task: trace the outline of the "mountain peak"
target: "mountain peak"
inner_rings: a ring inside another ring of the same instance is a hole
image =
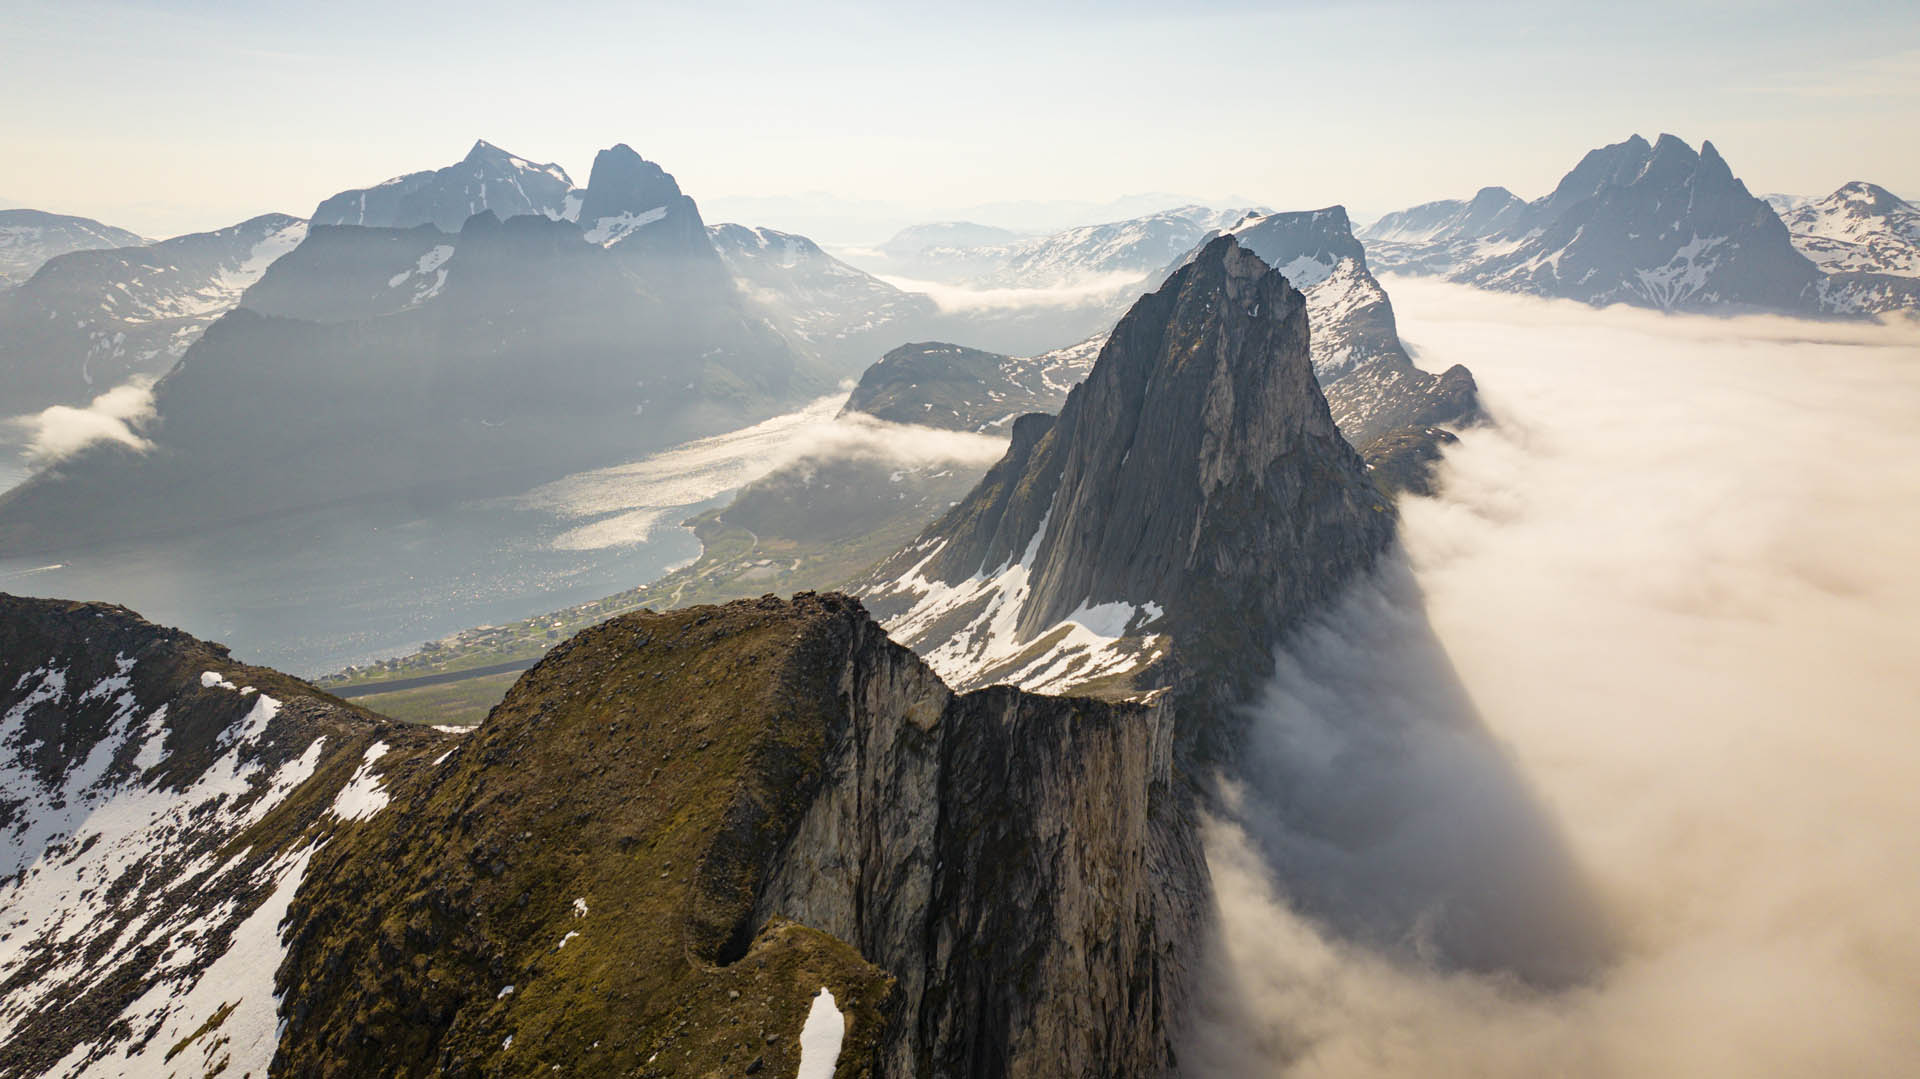
[[[1393,532],[1393,512],[1371,485],[1360,458],[1340,436],[1313,372],[1304,297],[1285,277],[1231,234],[1211,240],[1120,320],[1086,379],[1070,393],[1056,421],[1023,423],[1009,452],[971,495],[878,573],[870,593],[876,609],[897,614],[889,628],[924,651],[942,673],[969,685],[1009,680],[1051,690],[1154,666],[1163,641],[1171,639],[1179,671],[1206,673],[1193,683],[1230,697],[1267,669],[1276,635],[1324,602],[1386,546]],[[1238,626],[1233,642],[1220,641],[1210,627]],[[1041,664],[1055,647],[1075,654]],[[981,623],[1013,632],[972,632]]]
[[[1876,212],[1886,212],[1903,208],[1910,208],[1908,203],[1885,188],[1871,182],[1854,180],[1842,185],[1832,196],[1833,200],[1862,204]]]
[[[584,225],[624,214],[639,214],[672,204],[685,197],[673,177],[658,165],[645,159],[624,142],[596,153],[579,218]]]
[[[459,232],[468,217],[481,210],[492,210],[502,218],[533,213],[557,218],[565,213],[573,182],[557,164],[536,164],[479,138],[459,162],[439,169],[408,173],[367,188],[343,191],[323,201],[310,216],[315,226],[342,225],[382,228],[409,228],[429,223],[447,233]]]

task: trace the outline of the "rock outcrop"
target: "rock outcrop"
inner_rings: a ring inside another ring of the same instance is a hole
[[[842,413],[860,413],[891,422],[979,432],[1002,431],[1015,417],[1032,412],[1057,411],[1071,386],[1085,374],[1086,367],[1063,360],[1058,353],[1023,359],[942,342],[924,342],[897,346],[864,371]]]
[[[1249,217],[1232,230],[1238,241],[1280,271],[1306,297],[1314,370],[1340,432],[1357,448],[1409,427],[1468,424],[1480,419],[1477,385],[1467,367],[1457,364],[1436,375],[1416,367],[1401,343],[1390,299],[1369,270],[1364,249],[1355,238],[1345,209],[1337,206],[1317,211]]]
[[[568,641],[528,674],[443,768],[394,791],[394,809],[318,851],[289,917],[289,958],[281,972],[288,1024],[275,1072],[306,1075],[728,1074],[793,1074],[808,1001],[824,985],[848,1023],[837,1075],[1156,1075],[1165,1071],[1190,940],[1205,902],[1204,872],[1172,773],[1172,718],[1165,708],[1036,697],[1005,687],[957,696],[846,597],[804,595],[617,618]]]

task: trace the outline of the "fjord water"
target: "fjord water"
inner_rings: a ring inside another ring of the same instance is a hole
[[[217,529],[204,535],[29,559],[0,559],[0,592],[121,603],[148,618],[230,646],[238,658],[309,677],[401,651],[474,625],[512,621],[631,589],[699,556],[700,544],[679,522],[729,498],[732,491],[780,462],[776,446],[806,441],[802,434],[830,423],[845,395],[834,395],[753,426],[648,456],[634,463],[560,479],[520,495],[471,501],[423,515],[403,504],[324,508]]]
[[[1236,820],[1212,824],[1207,839],[1223,932],[1185,1064],[1206,1075],[1396,1076],[1889,1075],[1920,1071],[1910,1020],[1920,1011],[1920,785],[1919,697],[1920,589],[1910,565],[1920,521],[1920,328],[1756,318],[1683,317],[1489,294],[1427,280],[1389,279],[1405,340],[1428,370],[1471,364],[1497,426],[1465,432],[1444,463],[1440,496],[1402,502],[1404,555],[1414,584],[1356,596],[1291,647],[1255,721],[1257,750],[1301,781],[1337,774],[1339,785],[1290,787],[1292,802],[1262,816],[1257,785]],[[1479,928],[1510,945],[1560,911],[1512,909],[1532,861],[1486,835],[1550,836],[1564,851],[1611,933],[1607,960],[1568,983],[1543,982],[1521,964],[1459,962],[1476,903],[1504,919]],[[1456,688],[1480,729],[1463,737]],[[1301,887],[1300,864],[1328,871]]]

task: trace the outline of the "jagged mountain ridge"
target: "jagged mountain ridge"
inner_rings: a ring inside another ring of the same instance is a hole
[[[1393,534],[1394,513],[1336,427],[1312,371],[1306,298],[1232,235],[1217,238],[1120,320],[1087,378],[1070,393],[1057,418],[1031,414],[1014,422],[1008,454],[971,494],[907,549],[877,569],[860,590],[899,638],[922,652],[942,675],[961,687],[1003,681],[1042,690],[1103,684],[1122,694],[1193,681],[1228,699],[1271,663],[1267,648],[1301,611],[1313,609],[1380,553]],[[1246,576],[1280,564],[1292,569],[1280,582]],[[1219,638],[1223,626],[1235,626],[1239,643]],[[1169,641],[1177,659],[1165,665]]]
[[[307,222],[282,214],[269,214],[223,229],[144,244],[77,251],[50,259],[29,281],[0,295],[0,394],[7,402],[5,413],[31,412],[56,404],[79,404],[133,377],[158,377],[174,364],[213,321],[238,304],[244,292],[265,274],[273,262],[303,242]]]

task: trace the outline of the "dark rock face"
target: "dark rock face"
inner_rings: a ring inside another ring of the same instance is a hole
[[[1458,437],[1443,427],[1403,427],[1381,436],[1359,449],[1376,486],[1389,495],[1404,492],[1421,496],[1432,496],[1436,491],[1433,470],[1443,454],[1443,447],[1458,442]]]
[[[1171,777],[1171,719],[1161,708],[1034,697],[1004,688],[957,696],[845,597],[805,595],[620,618],[579,635],[530,671],[445,767],[394,788],[394,808],[319,852],[289,916],[290,956],[280,972],[288,1022],[275,1071],[303,1075],[624,1074],[653,1060],[671,1074],[792,1074],[809,998],[825,985],[848,1021],[837,1075],[1162,1075],[1184,984],[1182,962],[1204,903],[1204,868]]]
[[[1306,294],[1315,373],[1341,434],[1357,447],[1403,427],[1474,423],[1480,416],[1476,385],[1469,370],[1459,364],[1436,376],[1415,366],[1401,343],[1390,299],[1368,269],[1365,252],[1354,237],[1343,207],[1249,219],[1234,231],[1240,242],[1284,274]]]
[[[459,163],[437,170],[405,174],[373,187],[341,192],[320,203],[310,218],[314,225],[349,225],[383,228],[410,228],[429,223],[444,232],[458,232],[470,216],[489,211],[502,218],[525,214],[574,219],[579,197],[565,171],[555,164],[534,164],[480,140]]]
[[[240,305],[259,314],[315,322],[350,322],[383,316],[420,306],[437,296],[446,284],[447,266],[458,238],[427,224],[408,229],[365,228],[353,226],[319,226],[311,228],[302,244],[278,260],[244,294]]]
[[[1197,687],[1211,701],[1240,697],[1271,668],[1270,647],[1304,614],[1320,608],[1390,543],[1395,519],[1391,507],[1366,477],[1365,466],[1337,430],[1312,370],[1305,299],[1282,276],[1231,236],[1213,241],[1120,320],[1086,380],[1071,392],[1056,421],[1026,417],[1016,422],[1008,455],[971,495],[908,549],[877,570],[867,588],[880,610],[893,616],[911,610],[926,580],[952,587],[1016,564],[1027,574],[1011,622],[1021,640],[1033,640],[1080,609],[1112,603],[1164,605],[1165,621],[1154,624],[1172,638],[1176,668],[1157,674],[1164,684]],[[934,636],[970,633],[946,618]]]
[[[163,1059],[181,1068],[212,1069],[217,1058],[262,1075],[273,1045],[251,1045],[246,1031],[270,1031],[275,1010],[270,967],[277,957],[275,896],[290,900],[304,848],[331,826],[335,799],[377,739],[393,750],[389,765],[444,738],[382,721],[282,674],[233,662],[224,649],[148,623],[124,608],[0,595],[0,869],[0,916],[8,935],[0,956],[0,1075],[51,1075],[60,1062],[77,1073],[164,1074]],[[250,937],[270,950],[243,960],[220,961],[236,942]]]
[[[298,254],[262,293],[263,305],[281,304],[311,318],[350,315],[351,289],[379,285],[361,317],[328,322],[266,317],[242,308],[216,323],[155,388],[154,451],[141,456],[116,446],[93,446],[0,497],[0,545],[18,552],[191,532],[239,519],[355,500],[402,497],[433,505],[451,498],[518,490],[565,472],[625,460],[666,444],[759,419],[819,385],[781,336],[746,307],[709,246],[704,260],[588,243],[577,225],[528,214],[502,221],[482,213],[457,238],[351,229],[318,231],[314,258]],[[378,270],[398,262],[405,277],[380,281]]]
[[[25,283],[48,259],[73,251],[137,246],[145,242],[137,234],[90,219],[29,209],[0,209],[0,285]]]
[[[1308,351],[1304,298],[1238,243],[1217,241],[1202,253],[1194,268],[1123,319],[1090,377],[1070,398],[1053,433],[1062,450],[1053,525],[1039,547],[1035,593],[1021,623],[1029,631],[1059,620],[1081,604],[1138,596],[1192,596],[1200,582],[1227,583],[1236,575],[1232,559],[1257,550],[1280,566],[1303,564],[1286,555],[1325,546],[1352,521],[1365,523],[1352,552],[1363,562],[1390,532],[1390,523],[1356,483],[1358,463],[1339,437],[1307,365],[1296,361]],[[1321,471],[1349,482],[1319,483]],[[1236,531],[1234,544],[1221,544],[1226,530]],[[1166,505],[1170,495],[1188,504]]]
[[[580,214],[580,221],[587,226],[607,218],[641,214],[664,207],[671,214],[691,206],[691,200],[683,194],[674,179],[659,166],[644,159],[624,142],[596,154]]]
[[[1048,381],[1045,364],[940,342],[908,343],[892,350],[865,371],[848,400],[844,411],[862,413],[892,422],[971,431],[998,431],[1024,413],[1050,411],[1059,407],[1064,393]]]
[[[220,230],[177,237],[148,245],[133,237],[132,246],[76,251],[51,258],[32,279],[0,296],[0,414],[31,412],[56,404],[81,404],[134,376],[156,377],[165,372],[212,322],[239,303],[242,294],[276,259],[295,248],[306,234],[306,222],[281,214],[269,214]]]

